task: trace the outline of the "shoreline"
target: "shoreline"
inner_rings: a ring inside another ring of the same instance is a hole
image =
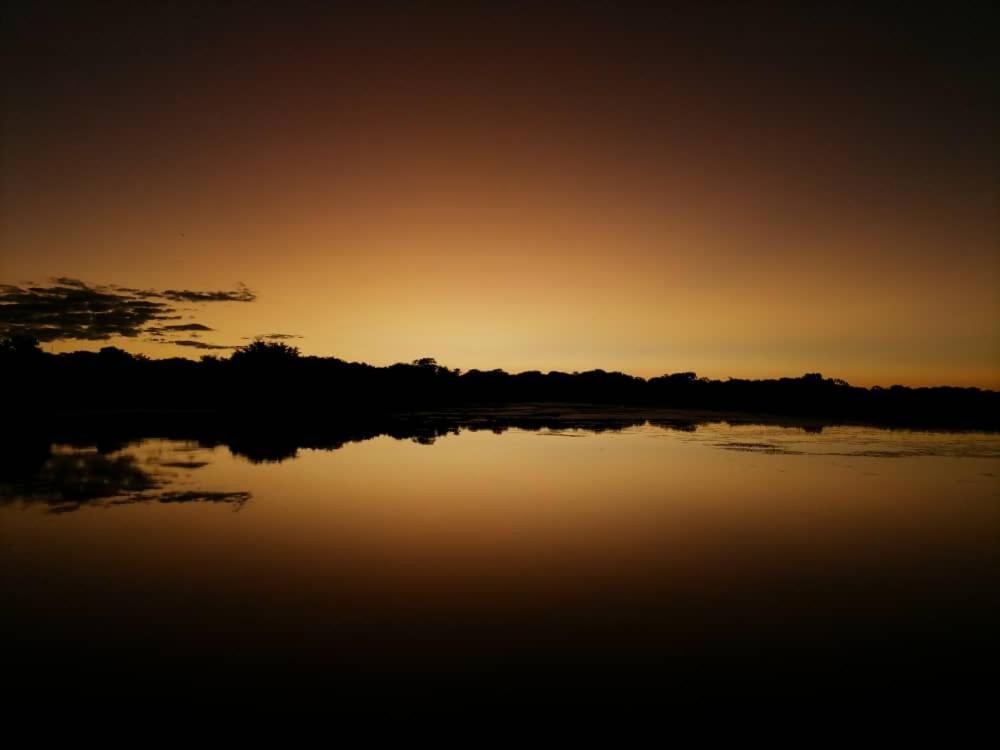
[[[116,429],[155,433],[164,429],[228,433],[235,429],[252,433],[274,430],[284,433],[305,432],[311,434],[383,427],[431,426],[477,429],[524,427],[538,429],[549,426],[609,429],[646,423],[665,426],[695,426],[703,424],[762,425],[817,432],[830,427],[859,427],[899,431],[957,433],[998,433],[1000,426],[962,422],[921,421],[920,417],[904,420],[891,420],[786,414],[646,405],[544,402],[453,405],[388,410],[322,409],[312,411],[267,409],[256,412],[237,412],[221,409],[100,409],[61,411],[39,415],[26,430],[38,434],[68,431],[112,432]]]

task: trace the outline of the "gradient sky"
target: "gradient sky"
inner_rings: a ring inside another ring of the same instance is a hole
[[[257,294],[256,302],[206,305],[196,318],[215,329],[204,340],[229,345],[266,332],[290,333],[304,352],[386,364],[429,355],[452,367],[583,370],[598,367],[647,376],[685,369],[713,377],[761,377],[817,371],[858,384],[957,384],[1000,388],[1000,241],[995,71],[1000,63],[986,20],[947,8],[948,16],[850,13],[833,9],[761,10],[761,5],[718,3],[681,12],[630,10],[607,3],[580,3],[538,11],[533,4],[459,4],[451,12],[404,11],[389,3],[350,12],[233,3],[93,4],[72,13],[35,1],[4,11],[6,88],[3,108],[0,282],[12,284],[62,277],[141,288],[232,289],[241,281]],[[195,356],[201,352],[139,338],[47,343],[55,351],[113,345],[154,356]]]

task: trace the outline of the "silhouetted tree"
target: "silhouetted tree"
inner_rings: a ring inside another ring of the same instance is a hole
[[[7,358],[13,358],[23,360],[36,358],[44,353],[41,349],[39,340],[33,336],[25,334],[16,334],[0,340],[0,356]]]
[[[281,342],[272,342],[256,339],[251,343],[235,350],[229,361],[237,364],[243,363],[265,364],[287,362],[300,358],[300,352],[298,348]]]
[[[793,415],[827,421],[857,421],[916,426],[1000,427],[1000,393],[972,388],[909,388],[902,386],[859,388],[812,371],[796,378],[712,380],[687,371],[645,379],[599,369],[576,373],[534,371],[511,374],[499,369],[459,371],[446,368],[431,357],[380,367],[328,357],[300,356],[299,349],[283,342],[258,339],[236,350],[228,359],[206,354],[199,362],[181,358],[152,360],[109,346],[98,352],[45,353],[31,336],[0,338],[0,370],[7,393],[7,421],[21,418],[42,426],[40,415],[103,414],[116,411],[137,414],[219,414],[268,424],[327,419],[356,420],[446,406],[497,405],[522,403],[595,404]]]
[[[128,352],[117,347],[109,346],[100,349],[99,354],[103,361],[121,364],[130,363],[134,361],[133,355]]]

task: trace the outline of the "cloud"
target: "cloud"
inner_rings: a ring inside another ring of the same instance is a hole
[[[64,339],[103,340],[114,336],[135,337],[141,334],[143,327],[173,311],[166,302],[130,297],[100,288],[62,284],[54,286],[4,287],[0,292],[0,333],[7,335],[24,334],[34,336],[43,342]]]
[[[165,290],[157,295],[171,301],[200,302],[254,302],[257,296],[244,285],[239,283],[236,291],[230,292],[226,291],[204,292],[185,290]]]
[[[116,336],[161,341],[163,335],[180,332],[209,331],[214,329],[199,323],[159,325],[164,321],[181,319],[176,302],[253,302],[257,296],[243,284],[237,285],[236,291],[142,290],[117,286],[89,285],[82,281],[66,277],[56,277],[47,285],[20,285],[0,284],[0,336],[29,335],[43,342],[71,339],[80,340],[105,340]],[[230,349],[235,347],[213,345],[200,342],[176,342],[182,345],[209,348]]]
[[[273,340],[278,341],[282,340],[299,339],[304,337],[300,335],[280,333],[272,333],[270,334],[264,334],[253,337],[241,337],[245,339],[266,340]]]
[[[85,289],[88,286],[83,282],[79,280],[67,277],[58,277],[52,280],[57,284],[64,286],[76,287]]]
[[[164,326],[162,330],[169,331],[213,331],[214,329],[205,325],[197,323],[190,323],[188,324],[181,324]]]
[[[189,323],[187,324],[180,324],[152,327],[146,328],[146,333],[157,335],[181,332],[214,331],[215,329],[205,325],[197,323]]]
[[[179,341],[163,342],[164,343],[172,343],[178,346],[182,346],[208,350],[228,350],[238,348],[234,346],[218,345],[195,340],[177,340]]]

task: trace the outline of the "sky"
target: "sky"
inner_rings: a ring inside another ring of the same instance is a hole
[[[28,296],[84,288],[133,302],[155,300],[167,313],[94,339],[71,327],[43,344],[50,352],[115,346],[156,357],[223,353],[255,336],[281,334],[305,353],[383,364],[429,356],[460,369],[619,370],[642,376],[691,370],[708,377],[768,377],[818,372],[860,385],[970,385],[1000,389],[1000,235],[996,87],[990,72],[1000,68],[986,19],[961,6],[880,14],[871,10],[710,2],[656,10],[611,3],[499,4],[366,4],[140,3],[93,2],[70,11],[48,2],[8,3],[2,27],[6,72],[0,150],[0,285],[0,326]]]

